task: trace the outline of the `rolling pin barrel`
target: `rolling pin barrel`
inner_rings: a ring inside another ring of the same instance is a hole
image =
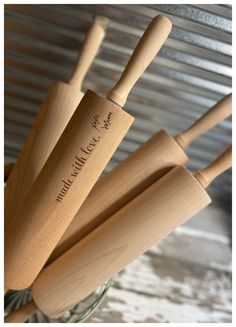
[[[84,94],[81,91],[81,85],[86,74],[100,46],[105,34],[105,24],[101,24],[106,18],[98,17],[92,26],[84,42],[80,57],[77,61],[73,76],[73,83],[54,82],[49,89],[48,93],[42,105],[30,132],[25,144],[8,180],[5,190],[5,223],[7,229],[10,224],[14,224],[12,220],[28,193],[38,175],[49,156],[62,133],[77,107]]]
[[[56,259],[102,223],[108,218],[134,198],[141,192],[177,165],[185,165],[188,160],[187,156],[178,144],[164,131],[162,130],[155,134],[137,150],[121,163],[112,171],[97,182],[88,197],[63,235],[50,257],[47,263],[48,264]]]
[[[5,243],[5,287],[18,290],[30,286],[43,266],[68,225],[76,214],[79,207],[83,202],[113,153],[126,133],[133,121],[133,117],[108,100],[100,97],[91,91],[87,91],[80,104],[79,109],[75,113],[67,126],[45,165],[35,182],[27,198],[13,222],[6,230]],[[92,126],[95,120],[100,123],[96,128]]]

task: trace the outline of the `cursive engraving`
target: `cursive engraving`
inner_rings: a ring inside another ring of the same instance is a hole
[[[93,118],[93,120],[91,124],[91,127],[94,128],[99,132],[100,132],[98,128],[98,124],[99,126],[101,124],[99,119],[99,115],[94,115]]]
[[[68,177],[62,180],[62,186],[59,193],[56,197],[56,202],[62,202],[75,180],[86,164],[89,158],[99,143],[101,139],[101,135],[95,135],[91,137],[91,138],[87,144],[79,148],[79,153],[74,155],[74,159],[71,166],[72,168],[71,172]],[[101,118],[98,114],[93,116],[93,120],[90,127],[95,129],[100,134],[101,130],[99,129],[104,129],[108,130],[111,125],[111,120],[112,114],[110,111],[105,119],[101,114]]]
[[[108,129],[111,124],[111,118],[112,114],[113,113],[109,112],[107,118],[103,120],[104,125],[100,127],[103,128],[104,128],[108,130]]]

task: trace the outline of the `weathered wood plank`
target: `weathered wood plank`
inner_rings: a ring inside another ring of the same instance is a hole
[[[174,322],[178,323],[193,322],[231,322],[231,274],[226,272],[210,269],[200,266],[161,257],[157,255],[144,255],[132,263],[120,274],[116,277],[105,301],[94,314],[88,322],[103,322],[107,323],[116,322],[132,323],[137,322]]]
[[[231,256],[230,233],[230,215],[219,208],[210,206],[188,223],[178,228],[159,244],[127,266],[124,271],[117,275],[105,301],[90,319],[89,322],[131,322],[174,322],[178,323],[191,322],[231,322]]]

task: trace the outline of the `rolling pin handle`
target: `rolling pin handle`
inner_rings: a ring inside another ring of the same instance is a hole
[[[107,18],[100,16],[96,16],[93,24],[90,28],[87,34],[81,50],[80,56],[78,57],[73,74],[69,81],[69,84],[75,86],[81,90],[82,84],[87,72],[91,65],[95,57],[104,38],[105,34],[105,30],[108,22]]]
[[[141,38],[132,55],[118,82],[111,90],[108,94],[106,98],[117,104],[121,107],[123,107],[127,99],[128,94],[134,85],[146,69],[156,55],[159,51],[163,44],[166,40],[172,28],[172,24],[168,18],[164,16],[156,16],[151,22]]]
[[[231,115],[232,111],[232,93],[225,97],[217,103],[194,123],[192,126],[185,131],[175,136],[175,139],[180,146],[184,149],[198,137],[203,134],[226,118]]]
[[[203,187],[205,188],[211,184],[215,178],[225,171],[229,169],[232,165],[232,146],[229,146],[224,152],[205,168],[202,170],[195,173],[194,176]]]

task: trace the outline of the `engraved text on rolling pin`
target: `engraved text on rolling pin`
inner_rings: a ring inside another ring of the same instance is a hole
[[[92,136],[86,145],[82,146],[79,150],[80,150],[78,154],[75,154],[73,163],[72,164],[72,169],[68,177],[62,180],[62,186],[60,191],[56,197],[56,202],[62,202],[75,180],[78,176],[81,171],[86,164],[87,161],[100,141],[101,137],[101,131],[108,130],[111,125],[112,112],[109,112],[105,118],[97,114],[93,116],[93,119],[90,126],[93,129],[97,132],[96,135]]]

